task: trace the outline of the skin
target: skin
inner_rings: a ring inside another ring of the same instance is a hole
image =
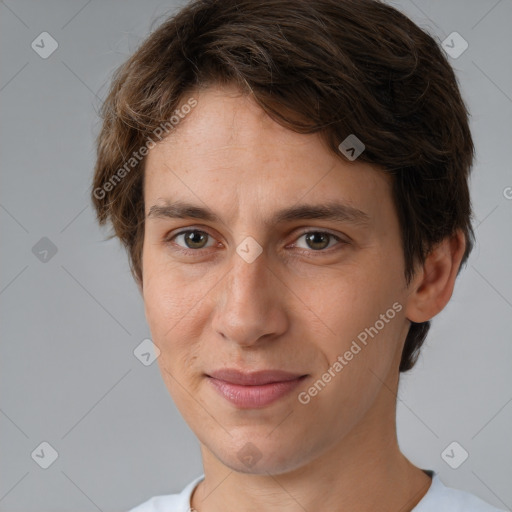
[[[330,152],[317,134],[297,134],[272,121],[250,98],[229,87],[213,86],[191,94],[199,103],[170,135],[150,151],[146,160],[144,197],[146,216],[152,206],[180,200],[213,210],[220,219],[215,222],[189,218],[181,219],[150,216],[146,218],[142,271],[145,312],[154,342],[162,352],[158,360],[163,379],[180,412],[200,441],[205,478],[192,495],[192,506],[200,512],[319,510],[350,510],[355,512],[412,510],[428,490],[432,480],[399,451],[395,419],[400,356],[410,322],[426,321],[441,311],[450,298],[464,249],[464,236],[458,232],[435,247],[423,265],[417,268],[413,281],[406,286],[399,225],[391,194],[391,178],[375,167],[359,161],[350,162]],[[220,368],[280,369],[309,375],[292,393],[261,409],[239,409],[215,392],[204,373]],[[277,210],[299,204],[323,204],[331,200],[341,201],[368,214],[367,224],[315,219],[295,220],[276,225],[264,222]],[[397,301],[403,308],[306,406],[298,401],[297,394],[308,389],[348,349],[361,331],[373,325]],[[264,250],[251,264],[240,257],[235,248],[250,235]],[[256,448],[261,459],[249,468],[237,455],[249,440]],[[184,236],[173,236],[188,227],[209,234],[190,248]],[[342,241],[328,237],[309,244],[303,230],[337,235]],[[194,254],[179,253],[180,247]]]

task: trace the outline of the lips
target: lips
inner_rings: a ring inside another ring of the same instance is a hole
[[[291,393],[308,375],[287,372],[279,370],[268,370],[246,373],[233,369],[224,369],[208,373],[208,381],[219,395],[236,407],[242,409],[253,409],[265,407]]]
[[[279,370],[263,370],[247,373],[234,369],[223,369],[207,374],[209,376],[219,380],[238,385],[251,386],[263,385],[271,383],[292,381],[303,376],[305,374],[297,374]]]

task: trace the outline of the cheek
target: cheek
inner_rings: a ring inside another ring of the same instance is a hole
[[[144,297],[146,316],[153,341],[160,351],[160,355],[157,360],[162,377],[171,396],[181,410],[185,411],[190,405],[187,398],[190,394],[197,394],[197,369],[199,358],[199,343],[200,335],[197,318],[198,308],[194,308],[193,299],[197,302],[197,294],[190,298],[182,289],[177,293],[174,281],[167,275],[156,273],[145,282]],[[183,392],[186,385],[187,392]]]
[[[200,312],[200,304],[198,304],[197,293],[188,293],[176,290],[176,283],[171,284],[169,280],[162,277],[146,288],[144,295],[146,318],[153,336],[160,348],[167,351],[172,349],[177,350],[185,346],[192,344],[195,336],[191,331],[197,323],[197,319]]]
[[[297,295],[308,297],[307,303],[315,314],[307,316],[315,321],[310,333],[324,333],[319,339],[326,359],[325,364],[332,364],[339,356],[351,351],[347,356],[350,360],[349,365],[368,373],[368,368],[375,368],[379,373],[388,367],[394,356],[396,347],[399,342],[403,319],[397,309],[403,309],[398,305],[393,307],[400,299],[394,273],[369,264],[345,268],[336,273],[330,272],[323,277],[316,278],[314,288],[306,281],[297,291]]]
[[[183,282],[176,270],[170,266],[164,252],[157,248],[145,245],[143,256],[143,280],[144,284],[143,293],[147,319],[151,328],[159,332],[165,323],[167,331],[190,310],[190,306],[187,294],[192,293],[190,288],[194,286],[193,282],[189,284]]]
[[[185,279],[175,268],[170,268],[168,263],[162,256],[149,254],[149,250],[144,260],[143,269],[144,282],[143,295],[146,318],[150,329],[153,341],[159,348],[161,352],[159,360],[170,371],[182,372],[191,367],[198,345],[202,328],[200,317],[203,311],[201,298],[204,294],[201,281]]]

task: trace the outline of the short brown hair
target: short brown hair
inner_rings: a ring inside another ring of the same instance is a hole
[[[187,92],[214,84],[234,84],[251,97],[277,122],[298,133],[320,133],[331,150],[344,159],[337,146],[350,134],[355,134],[366,146],[358,160],[376,165],[393,175],[393,198],[400,224],[405,262],[405,278],[410,283],[417,263],[421,263],[436,244],[460,228],[466,237],[465,263],[474,243],[468,180],[474,156],[474,147],[468,123],[469,114],[459,91],[457,79],[438,42],[398,10],[378,0],[197,0],[190,3],[158,27],[116,72],[108,95],[102,107],[103,125],[97,141],[97,160],[91,196],[100,226],[111,220],[115,233],[128,251],[133,276],[142,285],[141,261],[144,227],[143,177],[145,157],[133,162],[133,170],[126,169],[126,161],[141,148],[157,127],[169,120]],[[404,347],[399,370],[403,372],[413,368],[431,322],[411,324]]]

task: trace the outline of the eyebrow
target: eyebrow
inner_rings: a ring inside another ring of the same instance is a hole
[[[304,220],[317,219],[341,222],[346,222],[358,225],[367,225],[370,221],[370,216],[361,210],[347,204],[332,201],[320,205],[310,204],[297,205],[277,211],[272,217],[266,220],[266,224],[271,225],[298,220]],[[164,204],[151,206],[148,213],[147,218],[189,218],[198,219],[211,222],[220,222],[220,218],[209,208],[195,205],[181,201],[172,202],[167,200]]]

